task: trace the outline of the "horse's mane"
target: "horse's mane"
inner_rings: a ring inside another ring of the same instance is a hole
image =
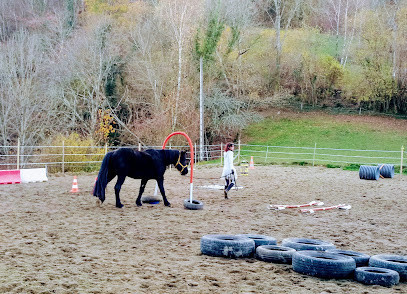
[[[175,163],[177,160],[179,155],[179,151],[177,150],[171,150],[165,149],[164,152],[166,158],[168,159],[169,165],[171,164],[175,164]]]

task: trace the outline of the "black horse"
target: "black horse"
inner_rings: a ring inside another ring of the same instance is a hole
[[[121,187],[125,180],[126,176],[136,179],[141,179],[141,183],[138,197],[135,204],[142,206],[141,198],[148,180],[152,179],[156,180],[165,205],[170,207],[170,202],[167,201],[163,184],[166,167],[173,164],[182,175],[186,175],[188,171],[186,160],[186,151],[160,149],[162,150],[149,149],[143,152],[138,151],[128,148],[121,148],[115,151],[107,153],[104,158],[93,190],[93,195],[99,198],[103,204],[105,197],[105,190],[108,183],[117,175],[118,179],[115,185],[116,207],[120,208],[123,207],[119,195]]]

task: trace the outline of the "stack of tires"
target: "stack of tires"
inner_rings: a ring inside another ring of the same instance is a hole
[[[275,263],[292,264],[293,270],[299,273],[326,279],[340,279],[353,278],[360,283],[371,285],[379,285],[389,287],[397,284],[401,281],[407,281],[407,256],[391,255],[383,254],[371,256],[366,254],[354,251],[337,249],[334,244],[323,240],[302,238],[288,238],[283,240],[281,246],[277,244],[277,240],[271,236],[248,234],[241,234],[239,235],[206,235],[201,238],[201,252],[206,255],[237,258],[242,257],[250,257],[255,256],[258,260]]]

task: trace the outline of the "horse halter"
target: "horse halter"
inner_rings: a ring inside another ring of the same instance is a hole
[[[181,175],[183,171],[186,167],[187,168],[188,165],[183,165],[180,161],[181,156],[181,152],[179,152],[179,156],[176,164],[175,165],[176,168],[178,164],[179,165],[183,168],[180,170],[180,171]]]

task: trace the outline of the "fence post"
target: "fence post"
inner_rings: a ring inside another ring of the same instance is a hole
[[[316,149],[317,143],[315,142],[314,152],[313,157],[313,164],[312,165],[314,166],[315,161]]]
[[[240,165],[240,155],[241,143],[239,138],[238,143],[238,165]]]
[[[105,145],[105,149],[104,147],[105,151],[105,154],[109,153],[108,152],[108,146],[106,142]]]
[[[197,146],[195,142],[194,150],[195,149],[194,153],[194,157],[196,158],[192,159],[191,157],[191,160],[194,160],[194,166],[196,162],[197,164]]]
[[[268,155],[269,146],[267,146],[265,159],[265,163],[267,163]]]
[[[402,146],[401,149],[401,156],[400,171],[400,176],[402,176],[403,164],[404,149],[404,146]]]
[[[141,151],[141,143],[138,143],[138,151]]]
[[[20,167],[20,138],[18,138],[17,147],[17,171]]]
[[[64,166],[65,156],[65,148],[64,139],[62,142],[62,172],[64,175],[64,170],[65,170]]]
[[[220,161],[221,159],[220,163],[221,161],[221,166],[223,166],[223,144],[221,141],[220,150]]]

